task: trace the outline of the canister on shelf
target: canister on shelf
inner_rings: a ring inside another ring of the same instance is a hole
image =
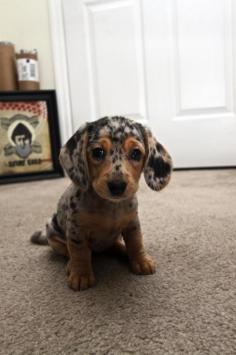
[[[20,52],[16,54],[17,69],[19,90],[25,91],[28,90],[40,90],[39,79],[38,59],[37,50],[35,49],[30,51],[24,50],[20,50]]]
[[[17,88],[16,64],[15,57],[15,49],[13,44],[9,42],[1,41],[0,44],[0,91],[7,91],[16,90]]]

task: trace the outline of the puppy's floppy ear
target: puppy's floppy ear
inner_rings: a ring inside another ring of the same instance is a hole
[[[142,131],[144,138],[145,145],[146,151],[146,159],[143,172],[144,172],[145,181],[150,188],[156,191],[163,189],[169,182],[172,170],[172,160],[169,154],[163,146],[157,141],[148,128],[142,126]]]
[[[89,175],[86,154],[87,143],[88,139],[88,134],[87,129],[88,123],[79,128],[75,133],[67,142],[61,149],[59,157],[61,165],[65,170],[71,180],[83,190],[87,190],[89,183]]]

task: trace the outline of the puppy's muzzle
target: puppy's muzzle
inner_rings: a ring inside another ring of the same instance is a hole
[[[127,186],[127,183],[123,181],[117,180],[113,180],[108,182],[108,188],[112,196],[118,197],[122,195],[125,191]]]

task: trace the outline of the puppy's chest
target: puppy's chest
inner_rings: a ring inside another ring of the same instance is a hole
[[[113,214],[108,212],[106,213],[81,213],[79,217],[79,223],[83,228],[86,232],[86,237],[90,246],[92,250],[96,251],[100,251],[104,250],[112,245],[117,238],[121,235],[122,231],[135,217],[136,211],[127,212],[125,213],[119,213]]]

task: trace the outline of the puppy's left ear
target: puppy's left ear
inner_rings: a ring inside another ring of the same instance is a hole
[[[165,148],[159,143],[148,128],[142,126],[142,130],[144,138],[146,149],[146,159],[143,172],[144,172],[145,181],[150,188],[156,191],[163,189],[168,183],[170,181],[170,177],[172,172],[172,160],[169,154]]]
[[[61,149],[59,158],[62,166],[72,181],[77,185],[83,190],[87,190],[89,185],[89,174],[86,155],[86,151],[88,138],[88,134],[87,130],[88,124],[85,124],[73,135]]]

